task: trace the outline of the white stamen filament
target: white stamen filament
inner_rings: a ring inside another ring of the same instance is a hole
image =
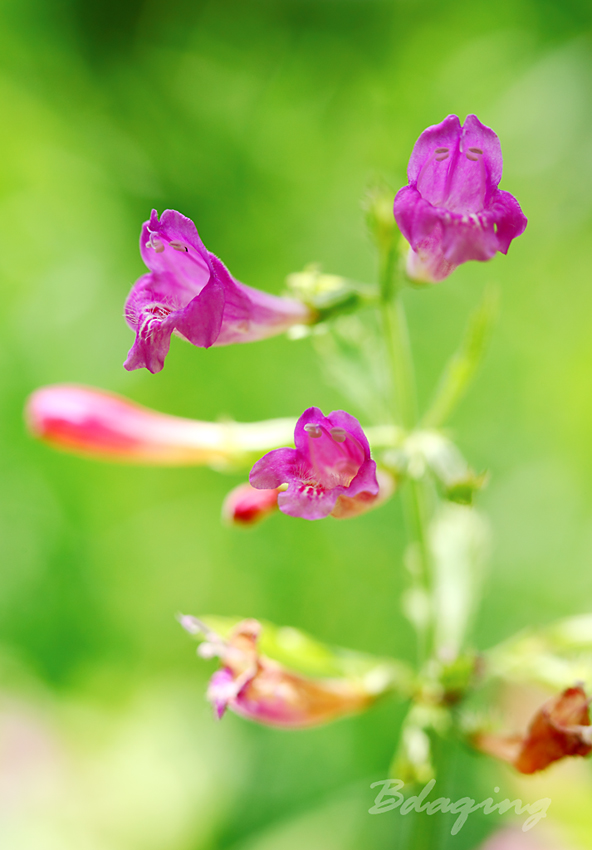
[[[150,247],[158,253],[163,252],[165,247],[162,241],[156,238],[151,234],[149,239],[147,243],[147,247]]]

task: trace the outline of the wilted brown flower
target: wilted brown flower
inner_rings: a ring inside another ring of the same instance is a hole
[[[582,686],[577,685],[567,689],[557,696],[547,701],[534,716],[525,735],[498,735],[485,732],[475,737],[474,742],[478,749],[514,765],[517,770],[524,774],[531,774],[544,769],[550,764],[567,756],[587,756],[592,750],[592,728],[589,715],[589,703]]]

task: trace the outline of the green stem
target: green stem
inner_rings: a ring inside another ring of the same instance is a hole
[[[418,419],[414,370],[405,312],[401,291],[401,281],[396,278],[396,254],[392,247],[381,258],[380,282],[381,296],[381,313],[392,384],[392,405],[394,421],[408,431],[412,430],[417,424]],[[419,569],[414,578],[416,585],[429,594],[430,574],[430,559],[428,535],[428,495],[425,480],[410,478],[404,490],[405,519],[409,544],[416,544],[419,554]],[[428,628],[418,628],[418,655],[420,666],[425,662],[428,651]]]
[[[393,387],[393,403],[395,422],[407,430],[411,430],[417,422],[417,410],[414,373],[404,308],[399,292],[394,299],[382,300],[381,307],[382,319]]]

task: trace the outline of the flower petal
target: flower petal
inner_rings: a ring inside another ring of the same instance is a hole
[[[218,719],[222,718],[230,702],[236,697],[237,693],[234,676],[232,672],[229,668],[222,668],[214,673],[210,680],[207,693],[207,697],[214,709],[215,714]]]
[[[357,474],[350,484],[348,488],[343,488],[342,492],[349,496],[355,496],[363,492],[367,492],[373,495],[377,495],[379,491],[379,485],[377,479],[377,471],[376,462],[371,459],[367,459],[361,466]]]
[[[325,518],[331,513],[335,506],[337,499],[343,488],[337,488],[329,490],[311,484],[292,482],[286,491],[281,492],[278,497],[278,505],[282,513],[295,517],[299,517],[309,520],[316,520]]]
[[[156,210],[152,210],[150,221],[143,224],[140,240],[140,251],[143,261],[151,271],[158,274],[172,273],[179,282],[183,281],[191,288],[197,286],[201,288],[207,283],[211,272],[207,250],[200,238],[194,223],[188,218],[175,210],[165,210],[159,220]]]
[[[475,147],[481,150],[490,181],[496,187],[502,178],[503,160],[499,138],[493,130],[480,122],[476,115],[470,113],[465,120],[462,129],[462,138],[461,145],[464,153],[470,152],[471,148]]]
[[[527,219],[515,197],[506,191],[497,190],[492,197],[489,209],[495,221],[499,251],[506,254],[513,239],[522,234],[527,226]]]
[[[377,469],[375,474],[380,488],[377,494],[372,493],[367,490],[362,490],[354,496],[339,495],[331,515],[337,519],[345,519],[352,518],[382,505],[392,496],[396,489],[396,481],[390,473],[383,469]]]
[[[446,189],[438,205],[443,206],[449,211],[468,214],[481,212],[487,205],[492,194],[496,189],[502,174],[502,160],[501,147],[497,135],[489,128],[482,124],[474,115],[469,115],[463,126],[458,152],[451,166]]]
[[[370,457],[370,448],[368,440],[358,420],[352,415],[342,410],[338,410],[330,413],[327,417],[333,428],[342,428],[351,436],[355,439],[361,448],[366,458]]]
[[[409,162],[407,171],[409,183],[416,183],[424,171],[434,163],[436,175],[439,171],[439,163],[434,162],[434,155],[438,148],[447,149],[449,156],[443,160],[444,166],[442,170],[446,173],[449,166],[450,155],[457,149],[461,134],[461,125],[458,116],[452,114],[436,125],[431,125],[422,132],[414,146]],[[437,185],[439,178],[435,177],[433,182]]]
[[[223,321],[223,315],[225,307],[225,290],[217,280],[212,279],[204,288],[185,308],[175,319],[175,330],[194,345],[207,348],[211,346],[217,341]]]
[[[498,247],[498,242],[491,217],[472,215],[459,216],[450,214],[442,230],[441,250],[445,260],[455,267],[470,260],[486,261],[494,257]]]
[[[436,208],[422,197],[418,190],[413,186],[405,186],[397,193],[394,203],[394,216],[402,234],[416,251],[417,246],[431,235],[436,227],[441,224],[440,214]]]
[[[169,349],[171,333],[175,330],[195,345],[203,347],[210,347],[219,335],[224,309],[224,290],[216,280],[212,280],[184,305],[183,300],[187,290],[172,277],[152,273],[141,278],[133,288],[126,303],[126,318],[130,326],[136,329],[136,339],[124,365],[128,371],[146,366],[152,373],[161,371]]]
[[[276,488],[291,481],[296,474],[295,470],[298,460],[298,454],[295,449],[287,448],[281,448],[269,452],[254,464],[249,476],[250,483],[254,488],[266,490]]]

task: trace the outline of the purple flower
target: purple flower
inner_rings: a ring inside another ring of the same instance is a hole
[[[459,265],[469,260],[489,261],[498,251],[506,254],[512,240],[525,230],[527,222],[516,199],[510,194],[497,188],[502,176],[502,155],[498,137],[491,129],[485,126],[473,115],[469,115],[462,126],[457,115],[449,115],[444,121],[425,130],[416,142],[408,166],[409,185],[398,191],[394,204],[394,215],[400,230],[410,244],[407,271],[410,278],[421,281],[436,282],[445,278]]]
[[[192,221],[176,211],[166,210],[159,219],[154,209],[150,221],[143,224],[140,242],[141,255],[150,272],[144,275],[134,284],[125,305],[125,316],[130,327],[136,331],[136,339],[124,365],[129,370],[145,367],[154,374],[162,369],[173,332],[199,347],[254,341],[285,331],[292,325],[310,322],[313,317],[310,309],[299,301],[271,295],[249,287],[235,280],[220,260],[205,248]]]
[[[345,411],[335,411],[325,417],[320,409],[313,407],[305,411],[296,424],[294,437],[295,449],[285,448],[271,451],[255,464],[250,474],[250,482],[256,489],[271,489],[287,484],[287,489],[278,495],[278,506],[283,513],[311,520],[321,519],[333,512],[340,497],[354,497],[364,492],[374,496],[379,492],[375,462],[371,459],[368,441],[358,421]]]

